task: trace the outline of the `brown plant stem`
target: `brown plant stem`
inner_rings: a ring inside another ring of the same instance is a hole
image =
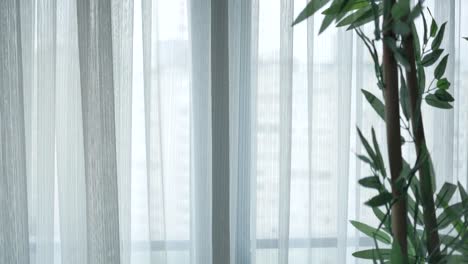
[[[407,214],[406,195],[401,195],[400,191],[396,188],[395,183],[399,176],[402,168],[401,136],[400,125],[399,100],[398,83],[398,72],[397,63],[390,47],[384,42],[383,49],[383,73],[385,88],[384,87],[385,107],[385,116],[387,137],[388,153],[390,167],[390,171],[392,183],[392,192],[393,196],[396,200],[391,209],[391,215],[392,231],[401,248],[404,258],[407,259]],[[383,34],[384,38],[389,38],[395,40],[395,35],[390,26],[392,19],[390,11],[395,2],[394,0],[385,0],[384,5],[384,16],[382,29],[384,29]]]
[[[406,55],[406,57],[410,64],[410,68],[406,72],[406,79],[411,109],[411,120],[416,152],[419,158],[422,151],[427,151],[424,129],[421,110],[421,100],[418,85],[417,72],[415,60],[414,45],[412,32],[403,39],[403,44]],[[427,247],[430,255],[432,253],[429,263],[436,263],[440,258],[440,242],[437,230],[437,224],[430,172],[429,157],[419,169],[420,187],[423,204],[423,216],[427,241]]]

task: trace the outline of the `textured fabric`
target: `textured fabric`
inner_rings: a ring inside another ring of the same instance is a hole
[[[309,0],[43,0],[5,0],[0,5],[0,263],[42,264],[59,263],[215,264],[360,263],[350,253],[373,244],[349,224],[349,220],[358,220],[373,225],[377,222],[371,211],[362,204],[374,194],[355,183],[370,173],[369,168],[354,157],[364,150],[356,133],[356,125],[369,137],[373,126],[386,161],[384,124],[359,91],[365,89],[382,98],[375,79],[373,64],[366,48],[353,32],[331,27],[319,34],[323,18],[320,14],[294,27],[290,24]],[[460,0],[439,1],[427,0],[426,4],[440,25],[447,21],[446,34],[442,47],[450,54],[446,72],[455,101],[453,110],[442,110],[423,105],[423,114],[429,148],[434,161],[438,189],[444,181],[468,185],[468,79],[468,43],[460,37],[468,37],[468,3]],[[402,148],[406,160],[415,161],[414,147],[408,141]],[[367,34],[372,34],[372,25],[362,27]],[[415,25],[422,31],[423,26],[420,18]]]
[[[111,0],[86,0],[77,2],[77,15],[80,63],[80,75],[82,98],[84,158],[85,170],[86,200],[87,258],[89,264],[120,263],[118,192],[118,182],[116,160],[116,146],[114,92],[111,14]]]
[[[36,40],[37,58],[35,62],[37,65],[37,77],[36,82],[37,88],[37,96],[33,99],[36,100],[37,112],[36,153],[31,153],[37,157],[37,171],[31,176],[35,178],[36,185],[31,188],[37,188],[36,197],[32,202],[37,204],[32,206],[37,210],[35,214],[36,219],[35,223],[36,249],[35,263],[50,263],[54,261],[54,225],[55,163],[55,131],[56,67],[56,15],[57,13],[55,0],[48,0],[37,2],[37,35]]]
[[[78,120],[83,120],[82,108],[78,42],[77,11],[76,1],[69,0],[57,2],[57,72],[56,127],[56,147],[58,207],[59,214],[60,232],[61,259],[55,259],[55,263],[68,263],[72,264],[87,263],[87,242],[86,207],[86,191],[83,134],[83,123]]]
[[[131,258],[131,129],[132,121],[131,117],[132,91],[133,35],[133,1],[129,0],[112,0],[112,35],[113,67],[114,85],[115,107],[115,125],[116,149],[118,184],[119,227],[120,247],[120,256],[122,264],[130,264]]]
[[[26,181],[27,183],[25,145],[24,138],[25,132],[23,102],[23,95],[21,41],[19,1],[1,1],[0,6],[0,131],[1,146],[0,151],[0,205],[1,209],[0,214],[0,263],[29,264],[28,243],[28,221]]]

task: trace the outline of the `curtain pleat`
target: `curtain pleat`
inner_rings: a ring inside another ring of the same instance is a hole
[[[191,120],[190,124],[192,133],[190,139],[191,157],[190,161],[191,171],[191,211],[191,264],[214,263],[215,242],[212,238],[212,226],[215,222],[212,218],[212,209],[214,205],[212,201],[212,194],[214,183],[212,176],[215,172],[212,168],[215,162],[215,153],[212,154],[212,146],[214,146],[212,130],[212,100],[212,83],[210,79],[212,72],[211,59],[213,55],[211,39],[218,37],[210,31],[212,18],[210,12],[210,8],[214,8],[210,1],[193,0],[189,1],[189,28],[191,75]]]
[[[82,96],[83,126],[86,195],[88,264],[120,263],[119,229],[118,182],[116,160],[116,147],[114,103],[113,58],[112,47],[111,0],[85,0],[77,3],[78,38],[79,42],[81,88]]]
[[[29,264],[28,226],[26,158],[25,149],[25,125],[24,121],[22,68],[21,39],[19,1],[0,1],[0,115],[0,136],[1,140],[0,153],[0,205],[1,209],[0,214],[0,263]]]
[[[229,48],[229,5],[227,0],[212,1],[210,11],[212,23],[210,23],[211,35],[210,43],[211,53],[210,59],[211,65],[211,107],[212,133],[211,137],[212,143],[212,226],[212,263],[230,263],[230,241],[229,237],[230,225],[230,189],[229,185],[230,181],[229,166],[230,162],[229,157]]]
[[[314,125],[313,110],[314,88],[313,84],[314,76],[314,69],[313,65],[314,61],[314,48],[315,28],[314,19],[308,19],[306,27],[306,52],[307,62],[306,60],[307,70],[306,72],[307,76],[307,103],[306,101],[307,109],[307,177],[306,186],[307,186],[305,199],[307,199],[306,207],[307,213],[306,227],[307,233],[307,237],[312,237],[312,222],[314,215],[313,213],[314,209],[312,206],[313,192],[312,193],[313,176],[312,172],[313,160],[312,161],[314,143],[313,136],[313,129]],[[313,255],[311,242],[307,243],[308,249],[306,255],[307,263],[312,263],[313,259]],[[311,0],[307,2],[313,1]]]
[[[158,252],[153,252],[152,246],[150,252],[150,262],[167,263],[166,232],[165,197],[163,150],[161,113],[162,107],[159,63],[159,38],[158,29],[159,25],[158,20],[158,1],[144,0],[142,2],[143,40],[143,57],[144,79],[146,143],[147,175],[148,189],[149,236],[151,244],[155,241],[160,241],[162,245]]]
[[[36,77],[36,66],[35,62],[36,58],[35,46],[36,18],[36,13],[35,11],[36,5],[35,1],[25,0],[20,0],[21,32],[23,82],[25,134],[26,164],[27,178],[28,218],[29,232],[30,236],[34,234],[35,226],[35,210],[33,204],[35,197],[36,190],[35,186],[37,158],[37,156],[32,154],[36,152],[36,146],[37,139],[36,134],[37,128],[36,93],[37,93],[35,77]],[[30,247],[30,257],[31,264],[35,264],[35,256],[34,258],[35,249]]]
[[[113,65],[115,108],[115,127],[116,147],[117,169],[118,180],[119,214],[120,259],[122,264],[130,264],[131,260],[131,142],[132,120],[132,95],[133,31],[133,0],[112,0],[112,35]]]
[[[251,25],[252,29],[251,50],[251,78],[250,82],[251,96],[250,100],[251,104],[251,116],[249,121],[251,129],[251,145],[250,154],[251,158],[250,177],[250,201],[250,237],[249,235],[250,243],[250,253],[251,255],[250,260],[252,264],[256,264],[257,230],[257,192],[255,191],[257,187],[257,152],[258,148],[257,141],[257,119],[256,119],[258,108],[257,98],[258,92],[258,61],[259,29],[259,0],[252,0],[252,14]]]
[[[293,20],[294,10],[293,0],[281,0],[280,9],[280,29],[279,72],[280,76],[279,85],[279,175],[279,197],[278,250],[278,264],[288,264],[289,244],[290,201],[291,167],[291,141],[292,119],[292,112],[293,74],[293,29],[290,24]]]
[[[229,49],[230,89],[229,99],[230,115],[229,119],[230,133],[230,193],[231,207],[230,211],[231,253],[231,263],[252,263],[252,248],[255,244],[252,239],[254,228],[251,224],[252,218],[252,181],[255,177],[252,170],[255,145],[252,138],[254,129],[251,117],[255,107],[255,97],[256,90],[251,78],[254,66],[253,59],[255,35],[252,34],[254,22],[252,17],[253,1],[249,0],[242,1],[229,1],[230,14],[229,19]]]
[[[37,157],[37,171],[33,172],[36,179],[35,185],[37,197],[32,201],[36,219],[35,223],[36,263],[54,263],[54,230],[55,158],[55,86],[56,80],[55,76],[56,50],[56,0],[37,1],[37,30],[35,42],[37,57],[36,64],[37,62],[37,96],[35,97],[37,108],[37,128],[36,153],[32,153]]]
[[[80,72],[78,40],[77,10],[76,1],[71,0],[57,1],[57,60],[56,119],[56,152],[59,214],[60,230],[60,239],[62,263],[79,264],[88,264],[87,253],[87,232],[86,193],[83,132]]]
[[[353,46],[353,35],[349,32],[339,29],[338,33],[337,60],[338,70],[336,78],[338,78],[337,97],[337,107],[338,114],[336,126],[337,130],[337,142],[338,146],[337,151],[336,166],[337,170],[336,174],[337,180],[337,203],[338,203],[336,215],[337,215],[337,245],[338,249],[337,262],[339,263],[346,262],[347,246],[348,210],[348,195],[349,177],[345,176],[350,174],[349,165],[350,158],[354,158],[350,154],[350,133],[354,133],[350,126],[351,114],[351,97],[352,86],[348,85],[352,82],[352,72],[348,69],[352,69],[352,56]]]

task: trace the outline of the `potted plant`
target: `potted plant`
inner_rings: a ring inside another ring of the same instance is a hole
[[[311,0],[293,23],[294,26],[320,11],[324,16],[320,30],[321,33],[332,24],[354,31],[365,45],[373,60],[377,85],[383,96],[383,101],[368,91],[362,90],[363,95],[385,124],[389,162],[387,171],[373,128],[371,132],[371,140],[368,140],[358,128],[358,134],[366,152],[356,156],[371,167],[372,176],[360,179],[358,183],[363,187],[374,189],[377,194],[365,203],[372,209],[379,222],[376,228],[360,222],[351,221],[351,225],[374,240],[374,248],[355,252],[354,257],[371,260],[375,263],[468,263],[468,195],[461,184],[444,183],[439,192],[435,193],[434,174],[432,160],[426,144],[423,114],[421,110],[422,103],[444,110],[451,109],[454,99],[450,93],[450,83],[444,76],[448,58],[441,46],[444,35],[446,23],[439,25],[434,19],[428,9],[424,8],[424,1],[420,1],[412,8],[409,0]],[[417,159],[411,166],[402,154],[401,144],[414,144],[414,149]],[[360,27],[367,24],[373,24],[373,36],[366,35]],[[423,32],[417,32],[414,21],[420,17],[423,22]],[[461,202],[451,202],[457,189],[461,198]],[[378,52],[376,42],[382,42],[382,50]],[[401,128],[407,131],[406,139],[402,134]],[[435,66],[433,72],[428,72],[431,65]]]

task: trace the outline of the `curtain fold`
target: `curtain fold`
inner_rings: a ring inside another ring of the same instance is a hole
[[[57,1],[57,36],[56,111],[56,151],[58,196],[60,229],[61,263],[82,264],[88,263],[88,246],[86,202],[85,164],[83,130],[83,116],[82,112],[80,70],[78,40],[77,7],[76,1],[71,0]],[[60,263],[57,258],[54,263]]]
[[[0,155],[0,205],[2,209],[0,213],[0,262],[9,263],[28,264],[30,259],[28,251],[28,228],[26,159],[25,146],[25,134],[22,69],[20,6],[19,1],[0,1],[0,111],[0,136],[1,140]]]
[[[113,64],[115,108],[116,166],[117,164],[118,186],[118,202],[119,216],[120,258],[122,264],[131,264],[131,150],[132,112],[132,101],[133,37],[133,0],[112,0],[112,38]]]
[[[288,264],[290,209],[291,167],[291,147],[292,113],[292,104],[293,82],[292,78],[293,66],[293,29],[290,25],[290,22],[293,21],[294,7],[292,0],[281,0],[280,7],[281,8],[280,23],[279,72],[279,127],[279,191],[279,202],[278,245],[279,249],[278,256],[278,264]]]
[[[230,168],[229,151],[229,56],[229,6],[227,0],[212,1],[210,13],[213,23],[210,23],[211,35],[210,41],[211,55],[211,107],[212,133],[211,137],[212,145],[212,220],[211,226],[212,234],[212,263],[230,263],[230,240],[229,236],[230,226],[230,176],[229,172]]]
[[[166,230],[165,197],[163,150],[163,145],[161,122],[162,101],[161,96],[159,57],[159,45],[158,1],[144,0],[142,4],[143,47],[144,88],[145,102],[145,121],[146,143],[147,174],[148,190],[148,204],[150,251],[150,263],[156,262],[164,264],[167,263]],[[161,241],[161,246],[158,252],[153,252],[153,241]]]
[[[34,99],[36,100],[37,112],[36,152],[31,154],[37,156],[37,171],[33,172],[33,177],[35,177],[36,199],[32,201],[36,219],[35,224],[35,241],[36,263],[54,263],[54,220],[55,174],[55,124],[56,74],[56,15],[57,13],[55,0],[37,1],[37,19],[36,23],[37,30],[35,42],[34,42],[37,54],[37,58],[35,62],[37,65],[37,76],[36,83],[37,95]]]
[[[245,0],[241,1],[229,1],[229,64],[230,76],[229,99],[230,167],[230,245],[231,263],[252,263],[252,247],[256,246],[252,239],[255,235],[252,206],[253,195],[252,190],[254,175],[252,169],[254,165],[253,159],[255,147],[254,143],[254,123],[251,117],[255,110],[255,96],[256,90],[251,78],[254,74],[254,59],[256,38],[254,33],[256,20],[253,16],[255,1]]]
[[[0,3],[0,262],[21,264],[80,263],[245,264],[330,263],[359,263],[350,253],[373,245],[350,224],[348,220],[357,220],[373,225],[378,221],[363,203],[373,195],[372,191],[360,188],[356,181],[372,172],[354,157],[363,151],[355,130],[356,125],[369,137],[373,127],[386,161],[384,124],[361,95],[362,88],[382,99],[381,91],[376,87],[373,63],[361,41],[351,32],[331,27],[322,33],[322,13],[292,28],[292,21],[310,0],[231,0],[215,1],[193,0],[7,0]],[[445,181],[468,184],[468,115],[467,101],[468,50],[462,37],[468,36],[467,2],[459,0],[442,1],[426,0],[439,25],[446,21],[446,37],[441,45],[450,55],[446,71],[455,101],[453,110],[439,110],[425,105],[423,110],[428,143],[435,165],[438,190]],[[409,141],[402,146],[406,161],[415,162],[414,147]],[[372,34],[372,26],[363,26],[364,33]],[[416,20],[416,27],[422,29],[422,21]]]
[[[211,63],[212,57],[212,39],[220,36],[213,35],[211,30],[212,24],[212,15],[210,11],[215,8],[213,2],[201,0],[187,1],[188,9],[188,22],[190,77],[190,171],[190,253],[190,262],[194,264],[211,263],[214,256],[216,243],[212,238],[214,232],[212,226],[216,222],[212,220],[215,216],[214,207],[214,177],[218,177],[212,167],[215,163],[215,157],[216,153],[212,152],[214,132],[211,127],[216,125],[212,111],[212,90],[213,85],[211,79],[213,67]]]
[[[77,2],[77,14],[81,88],[82,94],[83,133],[86,194],[87,232],[87,258],[89,264],[120,263],[119,227],[118,188],[118,182],[116,160],[116,144],[114,94],[112,30],[111,5],[111,0],[85,0]]]

